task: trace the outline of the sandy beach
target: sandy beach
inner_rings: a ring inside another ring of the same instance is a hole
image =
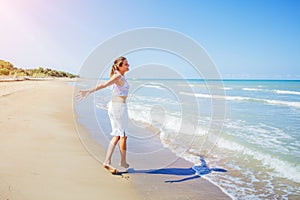
[[[88,153],[79,138],[76,131],[73,118],[72,100],[73,88],[64,81],[56,80],[48,81],[28,81],[0,83],[0,101],[1,111],[0,122],[1,126],[0,137],[0,144],[1,148],[0,155],[2,159],[0,166],[0,199],[26,199],[30,200],[43,199],[127,199],[230,199],[221,189],[202,178],[195,178],[193,174],[186,174],[189,176],[177,176],[179,171],[190,172],[191,163],[179,160],[170,167],[175,173],[158,172],[152,173],[142,173],[136,170],[131,170],[126,176],[114,176],[108,173],[95,158]],[[167,183],[166,180],[173,180],[173,183]],[[84,130],[83,126],[80,131]]]
[[[57,81],[28,81],[0,83],[0,105],[1,109],[0,123],[1,127],[0,136],[1,137],[0,144],[1,148],[0,155],[1,159],[0,168],[0,199],[20,200],[63,199],[124,199],[139,199],[129,180],[119,177],[115,177],[106,172],[99,163],[88,154],[82,145],[78,137],[74,127],[72,108],[72,88],[64,82],[56,80]]]

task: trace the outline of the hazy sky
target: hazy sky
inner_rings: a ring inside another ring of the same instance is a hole
[[[0,0],[0,25],[1,29],[0,46],[0,59],[9,61],[18,67],[31,68],[41,66],[78,73],[82,64],[90,53],[100,44],[112,36],[128,30],[144,27],[158,27],[172,29],[188,36],[201,45],[207,52],[224,78],[265,78],[288,79],[300,79],[300,1],[294,0],[220,0],[216,1],[210,0],[205,1],[197,0],[125,0],[45,0]]]

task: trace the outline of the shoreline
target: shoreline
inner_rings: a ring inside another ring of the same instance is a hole
[[[133,179],[133,184],[140,194],[149,194],[144,196],[144,199],[197,199],[233,199],[230,195],[223,191],[221,187],[204,178],[205,175],[201,176],[195,175],[195,171],[191,168],[194,164],[176,155],[167,148],[163,147],[163,149],[157,153],[151,153],[146,156],[141,155],[141,156],[128,155],[130,163],[136,163],[135,166],[140,166],[141,170],[133,168],[129,173]],[[151,135],[152,131],[151,129],[135,127],[129,124],[131,132],[144,132],[145,135]],[[156,136],[147,146],[157,146],[157,143],[161,143],[160,138]],[[147,144],[141,145],[146,148]],[[141,165],[140,163],[147,163]]]
[[[0,76],[0,82],[9,82],[26,81],[47,81],[56,80],[67,81],[74,82],[78,79],[76,78],[60,77],[27,77],[29,76],[16,77],[4,76]]]
[[[168,149],[163,146],[159,137],[153,137],[151,141],[147,140],[146,141],[140,140],[138,138],[153,134],[151,128],[137,127],[130,122],[129,127],[130,132],[127,134],[128,138],[128,152],[127,156],[130,167],[127,175],[132,179],[132,183],[138,194],[144,198],[141,199],[228,199],[233,199],[221,188],[204,177],[195,176],[195,172],[191,168],[194,164],[178,157]],[[92,156],[99,161],[104,160],[105,151],[108,141],[110,129],[110,124],[106,110],[98,109],[94,112],[91,108],[93,98],[89,97],[77,107],[79,114],[77,119],[78,123],[88,131],[89,135],[83,132],[83,136],[87,137],[84,145],[88,148]],[[116,147],[111,164],[116,167],[120,159],[118,151]],[[100,124],[93,119],[96,114],[101,120]],[[148,153],[157,148],[161,148],[159,152]],[[93,148],[90,143],[97,143]],[[142,148],[144,152],[139,152]],[[100,149],[104,152],[99,153]]]

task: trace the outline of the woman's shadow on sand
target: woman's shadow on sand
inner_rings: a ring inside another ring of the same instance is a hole
[[[128,169],[128,173],[136,173],[155,174],[167,175],[186,176],[190,176],[185,178],[177,180],[167,180],[163,182],[170,183],[174,183],[186,181],[194,179],[199,178],[204,175],[209,174],[213,172],[227,172],[227,170],[226,169],[216,168],[209,168],[206,163],[206,162],[202,156],[200,156],[201,165],[194,165],[193,167],[187,168],[166,168],[158,169],[140,170],[136,170],[132,168]]]

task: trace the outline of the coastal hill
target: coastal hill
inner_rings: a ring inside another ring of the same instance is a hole
[[[79,76],[77,75],[75,75],[67,72],[54,70],[52,69],[47,68],[39,67],[35,69],[27,69],[17,68],[11,63],[7,61],[1,60],[0,61],[0,76],[11,77],[18,77],[37,78],[52,78],[50,77],[57,78],[75,78]]]

